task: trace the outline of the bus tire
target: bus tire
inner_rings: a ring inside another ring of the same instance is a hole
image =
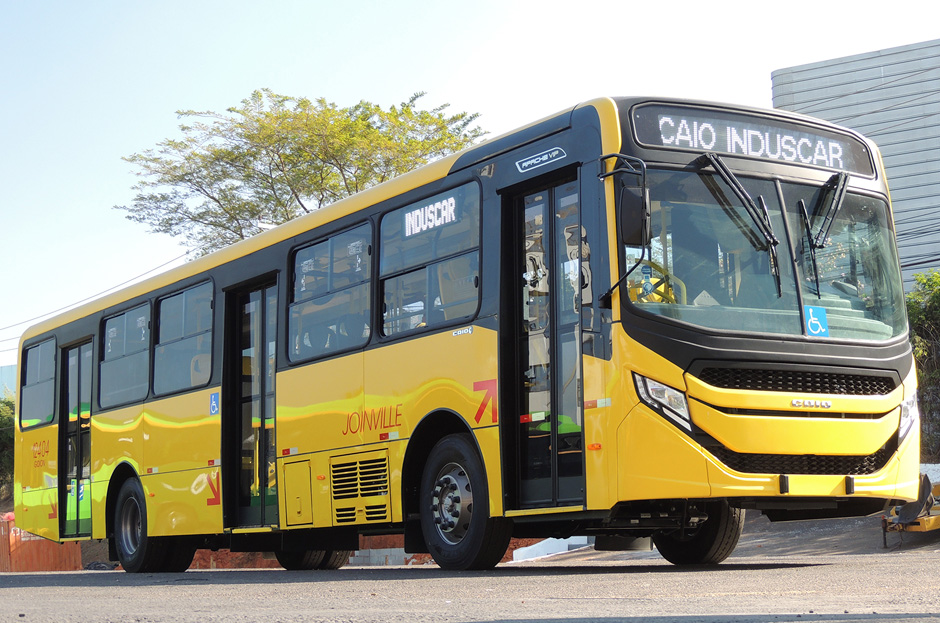
[[[727,558],[734,551],[743,530],[744,514],[743,509],[731,508],[726,500],[719,500],[705,504],[708,519],[693,533],[683,536],[680,531],[653,533],[653,541],[661,555],[668,561],[677,565],[718,564]]]
[[[178,538],[168,540],[163,546],[166,551],[164,560],[161,565],[160,571],[173,573],[180,572],[185,572],[191,566],[197,548],[193,545],[187,542],[187,539]]]
[[[324,550],[279,550],[274,552],[275,557],[284,569],[291,571],[301,571],[317,569],[323,564],[326,553]]]
[[[118,559],[125,571],[132,573],[156,572],[161,570],[165,557],[165,550],[156,539],[148,535],[146,504],[144,493],[139,480],[135,478],[130,478],[121,485],[115,506],[114,527],[114,538]]]
[[[326,550],[323,559],[317,567],[318,569],[327,570],[335,570],[341,568],[347,564],[354,552],[349,550]]]
[[[502,518],[490,518],[488,485],[484,468],[471,437],[465,434],[452,434],[443,438],[432,448],[422,475],[420,493],[420,519],[425,542],[432,557],[441,568],[451,570],[486,569],[495,566],[506,552],[511,534],[511,523]]]

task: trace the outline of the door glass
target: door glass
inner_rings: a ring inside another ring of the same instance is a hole
[[[557,317],[555,360],[557,399],[554,422],[556,437],[554,446],[557,457],[558,487],[558,502],[573,501],[582,499],[583,474],[580,357],[580,316],[582,287],[581,254],[584,236],[579,217],[579,200],[577,183],[554,188],[554,228],[555,286]]]
[[[548,227],[548,192],[529,195],[524,201],[522,289],[522,317],[520,353],[523,370],[523,391],[520,417],[521,441],[519,450],[520,502],[529,505],[546,504],[552,501],[551,410],[551,347],[550,332],[552,308],[551,304],[550,245]]]
[[[272,286],[245,293],[239,299],[240,320],[239,351],[239,435],[240,453],[239,476],[239,524],[244,525],[269,525],[277,521],[276,459],[275,444],[275,386],[277,298],[276,287]]]
[[[272,286],[265,289],[264,293],[265,301],[264,344],[265,342],[264,361],[265,372],[264,391],[264,431],[263,436],[265,460],[263,468],[265,473],[266,481],[264,505],[265,505],[265,523],[272,523],[276,520],[277,500],[275,418],[276,329],[277,311],[277,295],[276,288]]]
[[[259,324],[260,318],[260,292],[250,292],[241,302],[241,340],[240,344],[241,378],[240,416],[241,422],[240,502],[243,507],[260,507],[258,499],[260,488],[258,480],[258,451],[261,427],[261,405],[259,399],[261,379],[259,366],[260,338]]]
[[[585,233],[580,222],[578,184],[574,182],[525,197],[523,203],[522,248],[522,310],[519,355],[523,375],[520,411],[520,444],[519,448],[520,502],[523,506],[547,506],[577,503],[583,501],[583,444],[581,370],[581,312],[583,283],[581,261]]]
[[[92,347],[91,342],[66,351],[66,390],[65,403],[66,415],[63,428],[66,470],[60,490],[64,502],[59,505],[64,508],[62,535],[67,536],[89,536],[91,532],[90,449],[90,422]]]

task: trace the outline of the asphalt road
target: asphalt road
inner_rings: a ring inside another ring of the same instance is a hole
[[[889,549],[882,549],[881,533],[872,519],[862,523],[813,523],[779,528],[775,525],[749,522],[749,531],[733,557],[717,567],[680,569],[661,560],[655,552],[601,553],[585,550],[522,563],[507,564],[486,572],[445,572],[433,566],[392,568],[346,568],[335,572],[237,571],[190,571],[183,574],[132,575],[113,571],[0,575],[0,621],[124,621],[144,623],[160,621],[267,621],[414,622],[489,621],[696,622],[817,621],[844,623],[860,621],[918,622],[940,620],[940,535],[906,535],[902,544],[896,534],[889,535]]]

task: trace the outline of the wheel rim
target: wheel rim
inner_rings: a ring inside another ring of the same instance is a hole
[[[141,534],[141,515],[140,508],[136,500],[132,499],[127,499],[122,508],[119,535],[119,542],[123,551],[131,556],[135,554],[140,546]]]
[[[473,503],[471,484],[466,470],[460,465],[456,463],[448,463],[438,473],[432,494],[431,507],[432,519],[439,534],[446,541],[452,544],[456,544],[463,540],[469,529],[472,517]]]

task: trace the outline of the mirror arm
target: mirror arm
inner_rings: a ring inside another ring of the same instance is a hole
[[[618,153],[611,153],[600,157],[598,161],[603,162],[612,158],[616,158],[613,168],[607,172],[603,172],[598,175],[598,179],[602,180],[617,173],[623,173],[637,175],[640,179],[640,184],[645,186],[646,172],[646,164],[642,159]]]

